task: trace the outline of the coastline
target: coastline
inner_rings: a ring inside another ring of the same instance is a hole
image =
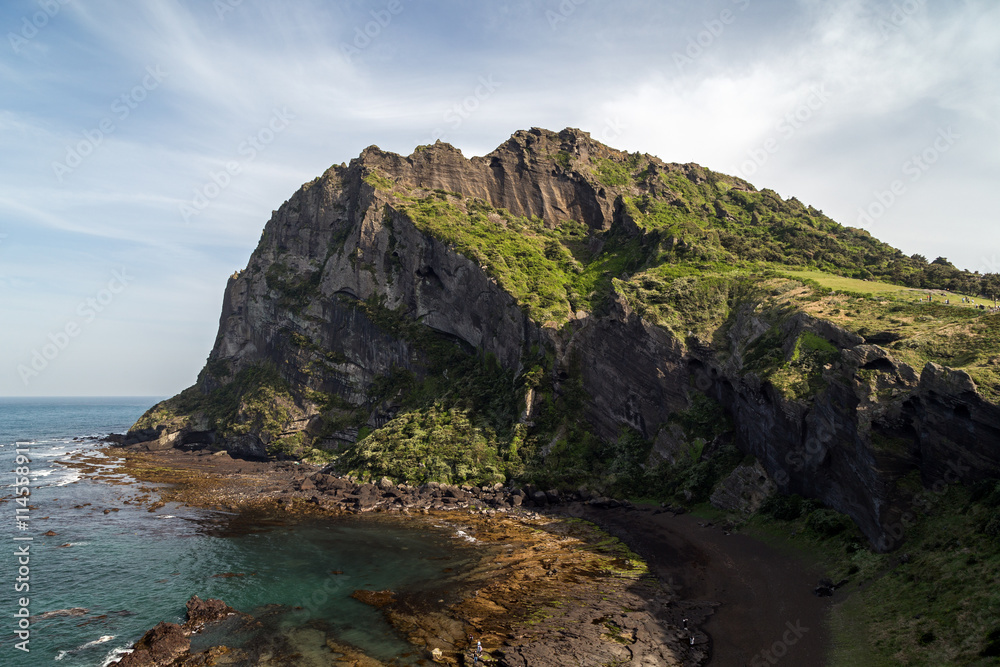
[[[809,594],[816,573],[755,540],[702,525],[695,517],[597,499],[586,502],[571,500],[525,510],[508,490],[461,489],[439,485],[423,489],[355,484],[327,479],[316,466],[236,460],[227,455],[175,450],[148,452],[114,446],[103,450],[137,480],[158,486],[150,512],[169,502],[237,512],[244,516],[329,517],[360,514],[384,520],[454,526],[483,548],[483,556],[461,584],[460,601],[446,606],[412,596],[392,596],[380,609],[396,630],[435,664],[469,665],[468,635],[482,639],[487,656],[500,665],[575,664],[584,658],[597,664],[746,665],[757,655],[749,648],[759,641],[764,652],[780,641],[786,624],[804,629],[787,650],[802,664],[823,664],[829,642],[824,624],[827,605]]]

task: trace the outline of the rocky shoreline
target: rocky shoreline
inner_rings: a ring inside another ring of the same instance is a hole
[[[629,503],[579,492],[570,496],[534,488],[452,486],[432,483],[417,487],[393,484],[385,479],[373,484],[337,477],[324,468],[291,462],[258,462],[233,459],[225,452],[169,450],[150,452],[139,444],[105,449],[106,455],[120,460],[128,474],[143,482],[164,483],[149,511],[170,502],[251,514],[292,517],[365,514],[385,520],[450,524],[483,546],[483,556],[463,583],[459,601],[449,606],[387,591],[356,591],[356,598],[379,607],[387,619],[422,655],[427,664],[472,665],[468,636],[481,640],[485,650],[481,660],[502,666],[603,664],[668,665],[707,665],[712,641],[699,627],[715,608],[708,602],[687,602],[649,572],[644,562],[617,539],[609,537],[589,522],[568,518],[571,514],[612,509],[640,514],[665,513],[664,509],[636,509]],[[187,666],[215,664],[282,664],[277,662],[255,662],[243,651],[217,646],[199,653],[163,651],[169,662],[118,663]],[[332,665],[381,665],[344,645],[330,643]],[[174,647],[182,645],[176,628],[168,632],[158,626],[136,643],[136,651],[155,649],[159,639]]]

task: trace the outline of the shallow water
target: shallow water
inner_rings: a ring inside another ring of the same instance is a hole
[[[29,654],[14,650],[13,621],[0,630],[0,665],[103,665],[160,620],[183,622],[185,602],[193,595],[220,598],[235,608],[261,617],[266,633],[281,635],[303,655],[301,664],[324,664],[332,655],[325,644],[328,637],[355,645],[373,657],[406,665],[414,661],[413,648],[394,632],[378,610],[349,597],[354,590],[388,590],[445,600],[472,558],[471,546],[449,527],[415,529],[400,522],[369,517],[300,521],[262,520],[169,505],[151,513],[145,505],[124,503],[143,494],[138,484],[112,485],[77,479],[78,473],[57,463],[70,452],[97,448],[93,441],[72,441],[72,437],[123,431],[151,403],[130,401],[89,406],[42,401],[14,406],[0,398],[0,460],[5,498],[12,494],[14,441],[32,441],[32,490],[29,529],[8,534],[32,537],[30,587],[31,633]],[[195,640],[195,649],[223,641],[232,646],[238,640],[223,631]],[[16,577],[14,558],[0,558],[5,587]],[[88,610],[81,614],[38,618],[42,613],[77,608]],[[13,525],[14,503],[9,499],[0,505]],[[53,537],[41,536],[49,529],[59,534]]]

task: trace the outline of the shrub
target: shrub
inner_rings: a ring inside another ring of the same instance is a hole
[[[844,515],[831,509],[817,509],[808,516],[806,523],[807,527],[817,533],[826,537],[831,537],[841,533],[848,529],[851,525],[850,520]]]
[[[767,499],[762,505],[760,509],[760,513],[774,518],[779,520],[792,521],[799,518],[802,514],[802,498],[796,494],[786,496],[777,494]]]

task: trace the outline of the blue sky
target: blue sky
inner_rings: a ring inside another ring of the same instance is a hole
[[[861,226],[908,253],[943,256],[967,270],[1000,271],[1000,5],[991,0],[799,1],[544,0],[533,2],[300,1],[117,2],[44,0],[4,2],[0,10],[0,314],[0,395],[170,395],[192,384],[214,341],[226,278],[245,265],[267,219],[300,185],[373,144],[403,154],[438,137],[471,156],[487,153],[518,129],[579,127],[616,148],[652,153],[670,162],[696,162],[814,205],[844,224]]]

